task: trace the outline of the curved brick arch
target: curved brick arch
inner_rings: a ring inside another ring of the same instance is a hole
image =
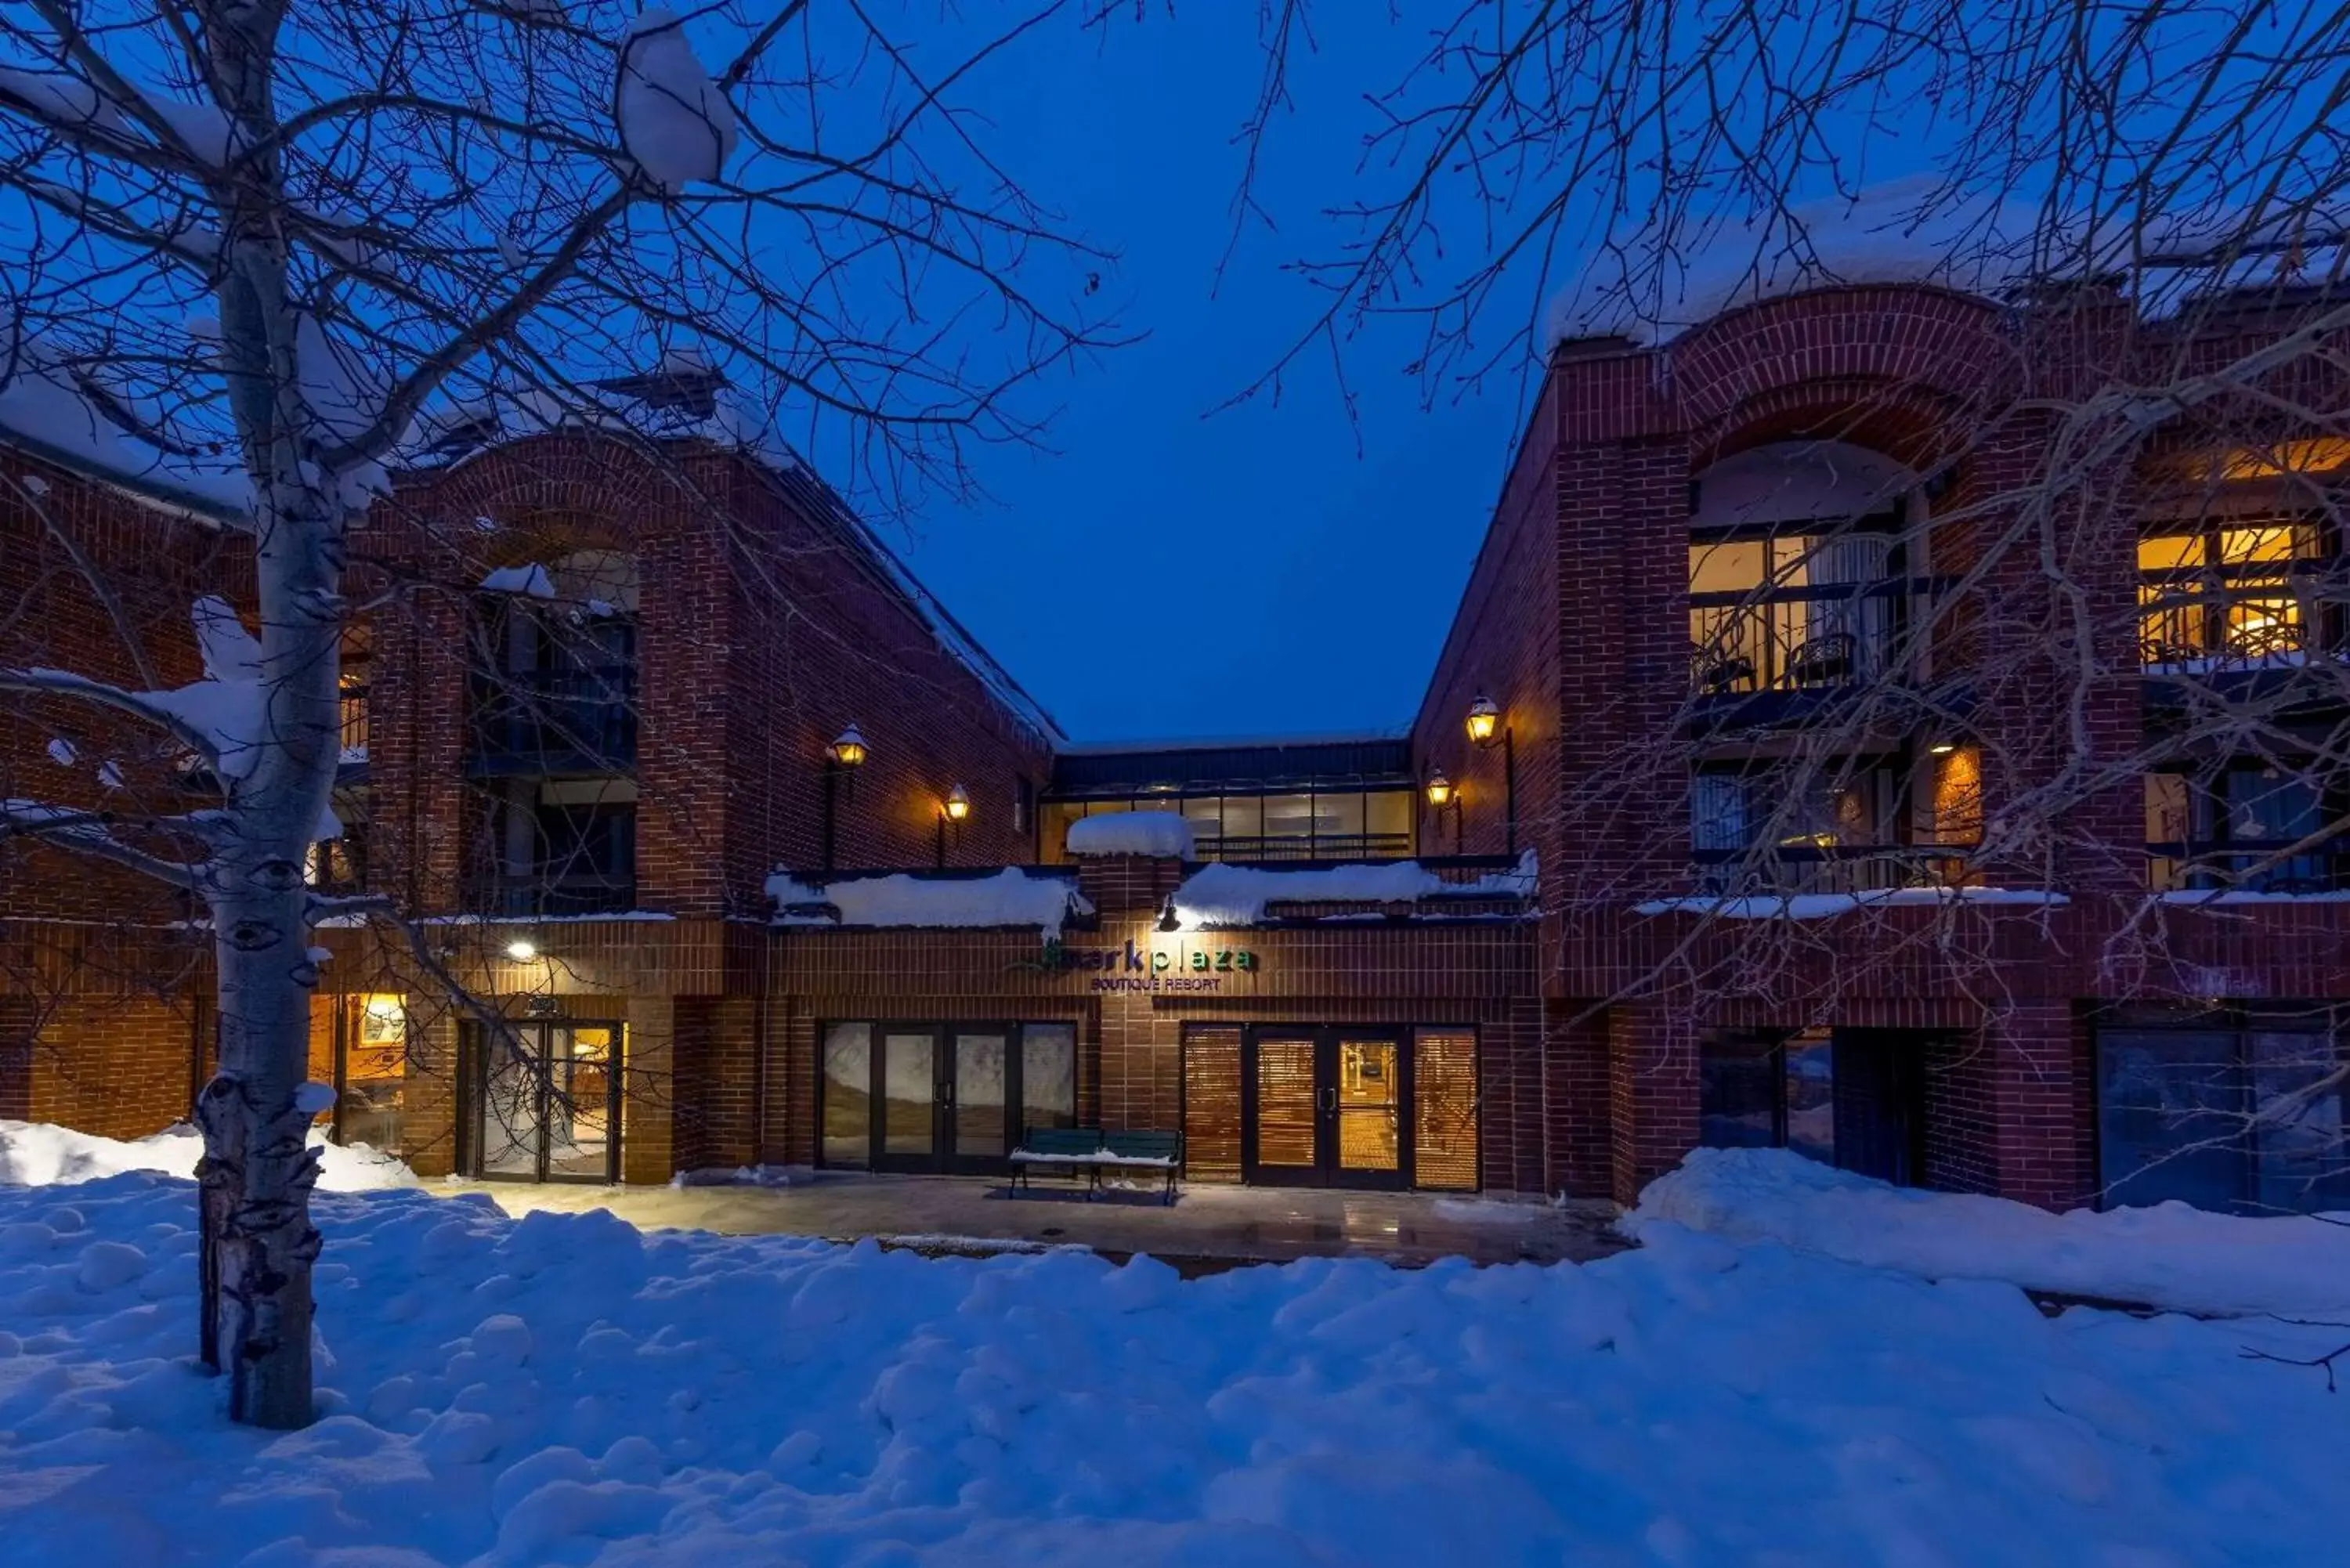
[[[660,493],[677,479],[655,459],[628,441],[589,432],[560,432],[527,438],[489,450],[458,466],[454,471],[405,495],[421,514],[451,517],[480,515],[515,525],[517,535],[484,554],[502,557],[559,542],[575,548],[635,549],[642,542],[643,526],[673,510]]]
[[[1956,399],[1926,388],[1849,377],[1774,387],[1736,405],[1713,422],[1691,431],[1691,468],[1697,472],[1752,447],[1775,442],[1809,440],[1843,441],[1883,453],[1922,473],[1939,465],[1961,443],[1967,409]]]
[[[1674,392],[1690,429],[1711,433],[1711,445],[1723,452],[1744,443],[1739,426],[1785,419],[1790,413],[1887,402],[1892,433],[1914,445],[1916,433],[1899,437],[1905,403],[1917,414],[1932,406],[1943,413],[1980,400],[2013,379],[2014,356],[1997,306],[1980,297],[1927,286],[1833,286],[1758,303],[1725,313],[1677,340],[1669,349]]]

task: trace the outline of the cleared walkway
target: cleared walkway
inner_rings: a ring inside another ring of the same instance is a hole
[[[789,1183],[640,1188],[489,1183],[436,1186],[436,1191],[486,1191],[505,1211],[607,1210],[641,1228],[697,1230],[726,1234],[804,1234],[847,1241],[872,1236],[887,1244],[959,1253],[1078,1244],[1112,1256],[1150,1252],[1191,1273],[1309,1256],[1364,1256],[1412,1266],[1455,1255],[1481,1263],[1584,1261],[1623,1249],[1607,1226],[1615,1210],[1607,1203],[1548,1204],[1473,1197],[1211,1186],[1187,1188],[1171,1209],[1139,1193],[1115,1193],[1088,1203],[1076,1194],[1045,1189],[1014,1199],[991,1179],[792,1172]]]

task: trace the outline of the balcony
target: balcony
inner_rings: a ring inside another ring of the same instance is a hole
[[[627,772],[636,764],[638,739],[636,665],[629,663],[513,672],[473,679],[471,771],[478,775],[497,775]]]
[[[1284,863],[1307,861],[1342,862],[1372,861],[1410,858],[1413,840],[1409,833],[1363,833],[1336,835],[1247,836],[1195,835],[1194,856],[1199,860],[1251,863]]]
[[[2312,848],[2300,839],[2255,840],[2240,838],[2224,841],[2178,840],[2147,844],[2148,886],[2156,891],[2183,893],[2199,891],[2254,893],[2272,896],[2301,896],[2350,891],[2350,840],[2338,840]]]
[[[1970,878],[1971,846],[1911,843],[1897,845],[1789,845],[1763,848],[1693,850],[1690,857],[1700,894],[1726,897],[1843,894],[1966,885]]]
[[[467,882],[464,902],[468,911],[492,917],[558,918],[623,912],[636,908],[637,884],[632,872],[571,871],[479,877]]]
[[[1918,649],[1904,632],[1927,619],[1931,601],[1929,583],[1893,579],[1871,584],[1777,591],[1759,603],[1752,592],[1690,594],[1691,692],[1701,699],[1750,697],[1766,693],[1825,692],[1911,674]]]

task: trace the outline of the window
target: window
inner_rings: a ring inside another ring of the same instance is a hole
[[[336,1083],[335,1135],[338,1143],[365,1145],[389,1154],[403,1154],[408,1024],[402,998],[394,992],[359,996],[341,1019]]]
[[[2340,887],[2345,860],[2329,832],[2341,816],[2340,801],[2330,801],[2324,780],[2304,764],[2248,761],[2224,765],[2204,774],[2158,773],[2145,777],[2145,820],[2151,885],[2158,888],[2227,888],[2279,892],[2314,892]]]
[[[1202,860],[1355,860],[1406,857],[1412,853],[1417,796],[1411,789],[1367,789],[1357,787],[1275,794],[1186,794],[1079,801],[1052,801],[1043,804],[1041,857],[1047,863],[1066,862],[1067,826],[1089,814],[1133,810],[1179,810],[1192,828],[1195,857]]]
[[[2162,672],[2190,673],[2223,668],[2299,663],[2308,649],[2305,632],[2312,629],[2295,578],[2323,556],[2322,539],[2314,524],[2273,518],[2223,521],[2148,535],[2138,543],[2140,650],[2143,666]]]
[[[1028,1127],[1070,1127],[1077,1124],[1079,1059],[1076,1024],[1065,1022],[973,1023],[841,1021],[822,1025],[817,1103],[820,1162],[827,1167],[932,1171],[999,1169]]]
[[[2097,1028],[2100,1176],[2106,1206],[2144,1205],[2176,1199],[2208,1209],[2251,1213],[2340,1209],[2350,1200],[2350,1159],[2344,1145],[2344,1021],[2314,1004],[2220,1010],[2198,1015],[2165,1016],[2152,1010],[2118,1013]]]
[[[871,1150],[871,1027],[869,1023],[834,1023],[826,1030],[822,1055],[821,1158],[827,1166],[860,1168],[869,1164]]]
[[[1787,1147],[1826,1164],[1835,1162],[1833,1039],[1827,1031],[1713,1030],[1703,1035],[1700,1052],[1700,1143],[1705,1147]]]
[[[338,697],[339,761],[349,764],[367,761],[369,742],[368,701],[371,650],[371,629],[364,623],[354,623],[345,628],[339,650]]]
[[[1849,684],[1882,673],[1895,652],[1897,636],[1908,619],[1910,585],[1904,580],[1904,548],[1899,535],[1879,528],[1774,535],[1764,537],[1722,537],[1693,542],[1689,548],[1690,624],[1694,684],[1700,695],[1825,688]]]
[[[1732,877],[1762,879],[1824,891],[1866,863],[1867,857],[1851,852],[1887,849],[1897,844],[1900,775],[1893,766],[1861,760],[1790,775],[1784,771],[1702,770],[1693,780],[1691,831],[1692,856],[1699,864],[1737,867]]]

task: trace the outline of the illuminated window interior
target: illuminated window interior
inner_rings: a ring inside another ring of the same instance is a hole
[[[2274,519],[2224,522],[2192,530],[2147,535],[2138,545],[2140,661],[2148,668],[2196,670],[2230,663],[2296,663],[2306,652],[2304,611],[2293,581],[2296,568],[2322,558],[2322,538],[2314,524]]]
[[[1882,669],[1908,608],[1899,537],[1892,533],[1848,529],[1834,533],[1794,533],[1697,541],[1689,546],[1690,633],[1695,685],[1704,695],[1847,685]]]

